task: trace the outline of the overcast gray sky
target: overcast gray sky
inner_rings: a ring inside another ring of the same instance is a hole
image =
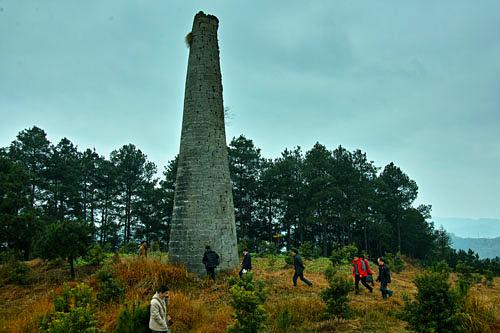
[[[210,1],[138,1],[0,0],[0,147],[8,146],[19,131],[34,125],[44,128],[53,144],[66,136],[81,148],[95,147],[103,156],[127,143],[134,143],[161,169],[178,153],[188,52],[183,39],[190,30],[195,13],[202,10],[220,17],[219,37],[225,106],[230,107],[231,118],[227,122],[227,139],[243,134],[254,141],[265,157],[277,157],[284,149],[299,145],[306,152],[317,140],[332,150],[341,144],[350,150],[361,148],[380,168],[394,160],[419,186],[419,203],[432,204],[434,216],[500,217],[500,1]]]

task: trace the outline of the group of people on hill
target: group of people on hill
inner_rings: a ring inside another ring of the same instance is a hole
[[[355,293],[358,294],[359,292],[359,282],[361,282],[364,287],[368,289],[370,293],[373,292],[373,287],[375,286],[375,282],[373,278],[373,272],[370,268],[368,260],[366,259],[364,255],[354,255],[352,262],[352,274],[354,278],[355,288]],[[388,285],[391,281],[390,272],[386,265],[383,257],[379,257],[377,260],[379,268],[379,273],[376,281],[380,283],[380,289],[383,299],[387,299],[387,298],[392,296],[393,292],[389,289],[388,290]]]
[[[162,285],[151,299],[149,328],[154,332],[170,332],[168,326],[171,325],[171,320],[167,313],[167,308],[169,293],[169,287]],[[352,274],[354,278],[355,289],[355,293],[359,294],[359,282],[372,293],[375,283],[373,276],[373,272],[370,268],[369,262],[365,256],[356,254],[353,258],[352,262]],[[388,289],[388,285],[391,281],[390,271],[386,265],[383,257],[379,257],[377,260],[379,271],[376,281],[380,283],[380,289],[383,300],[393,295],[392,291]],[[295,288],[299,278],[311,288],[314,284],[304,277],[305,266],[301,256],[296,248],[291,248],[291,255],[293,259],[294,274],[292,280]],[[207,244],[202,260],[207,272],[207,276],[214,281],[216,277],[215,269],[220,263],[220,256]],[[243,258],[239,274],[240,278],[247,272],[252,269],[251,255],[246,247],[243,251]],[[147,255],[147,247],[145,251],[140,249],[139,253],[142,257]]]

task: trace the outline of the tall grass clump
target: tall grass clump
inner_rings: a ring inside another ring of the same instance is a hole
[[[161,284],[170,285],[174,285],[178,287],[194,282],[194,278],[186,270],[183,265],[166,264],[155,258],[140,259],[135,257],[120,260],[111,266],[114,276],[122,282],[123,286],[139,289],[147,291],[156,290]]]
[[[461,304],[461,308],[459,318],[459,323],[464,332],[479,333],[500,332],[500,318],[497,318],[495,306],[487,301],[482,297],[469,293],[465,298]]]

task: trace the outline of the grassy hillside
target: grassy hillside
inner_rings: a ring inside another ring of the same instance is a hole
[[[378,290],[371,294],[364,290],[358,295],[350,294],[352,318],[340,321],[325,317],[323,313],[325,306],[320,296],[321,290],[329,286],[322,272],[331,264],[328,259],[322,258],[306,262],[305,276],[315,284],[311,289],[300,282],[296,289],[292,284],[293,269],[286,266],[284,258],[271,258],[253,258],[255,278],[265,281],[268,298],[264,306],[268,315],[266,332],[281,332],[277,324],[277,318],[286,308],[292,315],[292,332],[407,332],[406,323],[398,318],[404,304],[403,295],[413,295],[417,291],[412,281],[421,270],[407,262],[405,268],[400,274],[394,273],[391,287],[395,292],[395,297],[383,301]],[[237,276],[237,271],[219,275],[216,283],[187,274],[183,267],[168,264],[164,253],[142,260],[134,256],[124,256],[112,259],[106,264],[125,288],[124,300],[108,303],[97,303],[94,311],[100,331],[112,332],[116,324],[120,310],[130,302],[148,303],[155,287],[162,283],[168,283],[171,288],[170,314],[174,322],[173,332],[224,332],[233,321],[228,280],[231,276]],[[65,267],[53,266],[40,260],[29,261],[28,285],[21,286],[4,283],[0,288],[0,331],[5,332],[37,332],[40,318],[54,309],[50,296],[62,292],[62,283],[66,280],[67,272]],[[474,305],[478,310],[496,313],[496,320],[491,324],[500,327],[500,279],[496,278],[492,287],[477,283],[472,288]],[[82,265],[77,268],[77,281],[87,283],[96,292],[99,288],[95,273],[96,267]],[[341,267],[346,276],[350,277],[350,267],[346,265]]]

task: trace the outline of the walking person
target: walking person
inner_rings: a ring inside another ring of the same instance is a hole
[[[353,274],[355,282],[355,293],[358,294],[359,292],[359,281],[360,283],[360,280],[364,287],[368,289],[370,293],[373,291],[373,288],[368,285],[366,281],[367,273],[366,267],[367,267],[365,261],[360,259],[359,255],[354,255],[352,263],[353,267]]]
[[[150,313],[149,328],[154,332],[165,332],[170,333],[169,327],[167,326],[171,325],[171,319],[167,312],[167,308],[169,297],[169,287],[162,284],[152,298],[150,305]]]
[[[147,246],[147,241],[142,241],[140,244],[138,252],[140,257],[142,258],[146,258],[147,256],[148,247]]]
[[[304,277],[303,273],[305,268],[303,261],[296,248],[292,248],[291,250],[291,254],[293,258],[294,270],[295,270],[293,278],[293,283],[295,288],[297,285],[297,279],[299,278],[310,287],[312,287],[312,283]]]
[[[360,260],[363,260],[366,266],[366,270],[367,274],[366,279],[367,283],[372,285],[370,286],[374,287],[375,286],[375,282],[373,278],[373,272],[370,268],[368,259],[363,255],[360,255]]]
[[[385,264],[383,257],[379,257],[377,261],[378,261],[379,269],[379,274],[376,281],[380,282],[380,289],[382,296],[383,299],[387,299],[387,297],[391,297],[393,295],[393,291],[392,291],[387,287],[388,283],[391,283],[391,278],[389,269]]]
[[[210,246],[207,245],[206,248],[202,261],[205,266],[207,272],[207,276],[209,276],[214,282],[215,280],[215,270],[218,265],[219,265],[220,261],[219,255],[214,251],[212,250]]]
[[[239,273],[240,278],[241,278],[243,274],[252,269],[251,261],[251,257],[250,254],[246,248],[243,251],[243,258],[241,266],[241,269]]]

